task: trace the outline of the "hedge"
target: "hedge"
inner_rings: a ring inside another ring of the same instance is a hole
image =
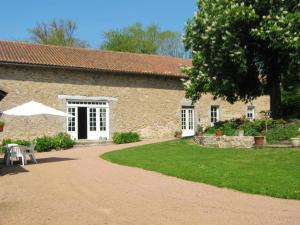
[[[136,142],[140,141],[140,137],[138,133],[134,132],[118,132],[114,133],[113,137],[113,141],[115,144],[119,144],[128,143]]]

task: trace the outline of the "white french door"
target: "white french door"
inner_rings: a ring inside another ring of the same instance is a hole
[[[95,101],[71,100],[67,102],[68,113],[74,116],[67,119],[67,131],[73,139],[79,139],[98,140],[105,139],[105,140],[109,139],[109,107],[108,102],[100,101]]]
[[[108,109],[106,108],[102,108],[91,107],[87,108],[87,134],[87,139],[90,140],[98,140],[102,138],[108,138],[108,127],[107,129],[108,121]]]
[[[97,113],[98,109],[96,108],[87,108],[87,139],[92,140],[96,140],[100,138],[99,133],[97,129],[97,122],[98,124],[97,118],[98,120]]]
[[[182,136],[184,137],[193,136],[195,135],[194,122],[194,109],[192,108],[182,108],[181,113],[181,120]]]
[[[108,114],[109,112],[108,108],[99,108],[99,114],[98,112],[99,120],[99,132],[100,138],[102,137],[106,138],[104,137],[108,138],[108,125],[109,121],[108,120],[109,116]]]

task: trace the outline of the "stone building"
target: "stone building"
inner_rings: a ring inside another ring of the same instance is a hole
[[[245,116],[251,119],[258,118],[260,111],[269,109],[269,97],[265,96],[261,97],[249,104],[239,102],[233,105],[219,99],[214,101],[211,95],[206,95],[193,105],[186,99],[181,79],[186,76],[181,72],[181,65],[192,65],[190,60],[161,56],[104,51],[31,44],[18,42],[0,41],[0,92],[7,94],[0,103],[0,112],[21,104],[33,100],[67,112],[75,116],[74,118],[46,117],[15,117],[5,116],[1,117],[6,121],[4,132],[0,133],[0,139],[7,138],[32,139],[37,136],[54,134],[61,131],[68,132],[74,139],[86,139],[90,140],[111,139],[113,133],[117,131],[136,131],[144,138],[173,137],[175,130],[182,130],[184,136],[190,136],[194,134],[199,124],[208,126],[217,121]]]

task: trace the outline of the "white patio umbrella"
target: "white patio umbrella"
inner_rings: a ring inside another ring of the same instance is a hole
[[[3,114],[13,116],[27,116],[46,115],[50,115],[66,117],[75,117],[64,112],[45,105],[44,104],[33,101],[29,101],[31,102],[28,102],[10,109],[3,112]]]

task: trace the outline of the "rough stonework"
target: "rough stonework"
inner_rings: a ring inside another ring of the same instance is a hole
[[[220,137],[214,136],[195,136],[194,139],[194,141],[198,144],[208,147],[228,148],[252,148],[254,145],[254,137],[250,136],[218,136]]]
[[[180,79],[160,76],[155,76],[139,74],[134,74],[95,72],[33,67],[9,66],[0,65],[0,89],[5,90],[8,94],[0,103],[0,112],[24,103],[33,100],[61,110],[66,111],[66,101],[58,97],[62,95],[97,97],[105,97],[118,100],[109,100],[109,139],[115,131],[134,131],[140,133],[143,138],[149,138],[172,137],[175,131],[181,129],[181,108],[183,104],[192,104],[185,100],[185,93]],[[54,134],[60,131],[66,131],[67,123],[66,118],[50,117],[12,117],[4,116],[5,123],[4,132],[0,133],[0,139],[6,138],[31,139],[37,136]],[[240,102],[233,105],[221,100],[214,101],[211,95],[204,95],[195,105],[195,129],[199,123],[208,126],[210,123],[210,106],[217,103],[220,107],[220,118],[221,120],[244,116],[246,113],[246,105]],[[269,109],[269,97],[260,97],[251,104],[256,105],[256,112]]]

